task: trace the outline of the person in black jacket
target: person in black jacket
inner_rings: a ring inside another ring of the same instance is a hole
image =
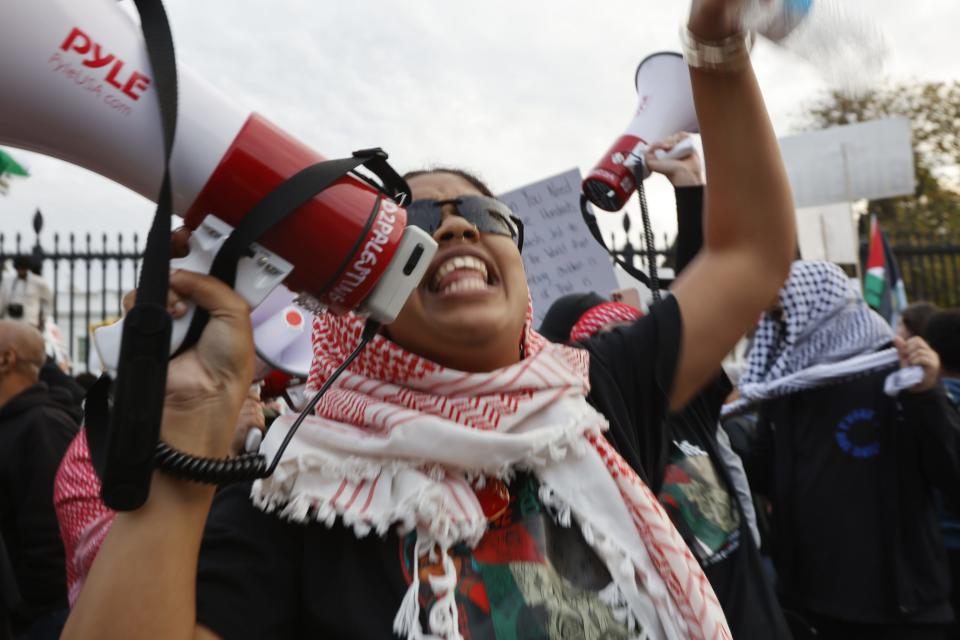
[[[64,552],[53,507],[53,479],[64,452],[78,430],[79,408],[64,395],[53,394],[45,383],[39,382],[39,373],[45,361],[42,336],[35,329],[22,322],[0,321],[0,530],[21,600],[11,613],[13,631],[16,637],[33,639],[56,638],[66,618],[66,598]]]
[[[941,358],[942,382],[948,397],[955,408],[960,412],[960,308],[951,308],[933,313],[925,324],[922,335]],[[948,499],[942,494],[938,494],[940,505],[940,521],[949,560],[953,590],[951,600],[955,615],[960,613],[960,503]],[[960,639],[960,623],[955,621],[949,636],[953,640]]]
[[[730,381],[722,373],[682,411],[672,412],[663,424],[665,447],[643,453],[649,483],[712,584],[735,638],[762,638],[769,640],[791,637],[788,627],[761,563],[755,514],[748,486],[738,485],[734,477],[742,477],[743,468],[718,423],[720,407],[731,389]],[[666,176],[674,187],[677,210],[677,274],[682,272],[702,247],[703,184],[699,156],[695,153],[681,160],[657,159],[656,150],[670,150],[690,134],[679,133],[651,145],[646,157],[647,167]],[[554,342],[577,343],[615,325],[643,315],[637,310],[631,317],[628,306],[610,302],[595,293],[569,294],[553,302],[539,331]],[[724,460],[727,452],[736,461],[732,466]],[[738,500],[740,489],[746,496]]]
[[[938,379],[940,363],[936,354],[919,336],[904,340],[864,303],[840,268],[827,263],[797,261],[780,296],[778,307],[763,316],[740,388],[745,399],[761,402],[758,440],[748,465],[753,485],[773,500],[774,558],[783,602],[805,622],[794,629],[797,637],[838,638],[942,638],[952,617],[947,559],[932,492],[934,486],[953,498],[960,488],[960,420],[949,404]],[[922,370],[922,380],[892,396],[884,392],[885,381],[898,367],[917,366]]]

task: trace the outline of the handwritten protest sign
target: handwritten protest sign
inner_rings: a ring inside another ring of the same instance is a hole
[[[619,286],[609,257],[590,234],[583,221],[579,210],[581,176],[578,169],[574,169],[499,196],[525,224],[523,257],[528,283],[534,303],[535,323],[539,325],[553,301],[566,294],[593,291],[605,297]]]

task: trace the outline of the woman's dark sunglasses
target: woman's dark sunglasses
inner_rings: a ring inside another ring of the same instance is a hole
[[[442,206],[450,204],[455,206],[458,215],[473,225],[481,232],[502,235],[512,238],[521,251],[523,244],[523,224],[506,205],[496,199],[484,196],[465,196],[460,198],[445,200],[422,199],[413,201],[407,208],[407,222],[432,234],[442,225]]]

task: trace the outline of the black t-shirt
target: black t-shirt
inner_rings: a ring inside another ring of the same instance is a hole
[[[681,411],[668,414],[656,412],[655,394],[669,395],[683,327],[677,312],[677,322],[667,322],[666,308],[676,308],[676,302],[670,297],[655,307],[653,313],[662,315],[655,334],[646,339],[656,339],[661,350],[644,352],[644,346],[625,331],[610,331],[581,344],[591,352],[591,403],[606,416],[612,427],[606,436],[658,496],[711,583],[735,638],[761,638],[773,640],[791,637],[776,595],[765,574],[759,554],[716,447],[715,435],[720,408],[730,388],[725,376],[718,377]]]
[[[398,536],[393,529],[383,538],[373,535],[360,539],[339,523],[330,528],[318,523],[303,525],[285,522],[254,507],[249,498],[250,485],[238,485],[223,490],[216,501],[204,539],[198,583],[198,620],[225,638],[390,638],[393,619],[412,579],[415,535]],[[475,549],[459,543],[449,551],[457,570],[456,596],[463,638],[517,638],[560,637],[576,628],[579,637],[599,637],[622,640],[634,637],[615,609],[597,595],[612,582],[609,572],[575,527],[559,527],[537,497],[539,486],[533,476],[520,472],[510,484],[510,508],[489,524],[487,533]],[[428,576],[444,574],[441,561],[424,556],[419,562],[421,627],[427,629],[426,615],[436,601]]]
[[[670,457],[664,477],[659,499],[701,566],[706,568],[721,564],[730,559],[740,548],[741,517],[733,496],[720,475],[703,442],[692,433],[683,433],[678,429],[673,432]]]
[[[197,621],[225,638],[390,638],[395,615],[411,581],[409,540],[400,538],[392,529],[382,538],[372,534],[360,539],[338,521],[330,528],[318,523],[295,524],[261,512],[250,503],[248,485],[238,485],[219,492],[209,515],[199,562],[197,589]],[[557,637],[573,629],[590,637],[629,637],[609,606],[596,596],[610,578],[577,529],[564,530],[543,514],[532,477],[520,474],[510,487],[512,509],[490,527],[477,549],[455,548],[453,554],[458,566],[457,602],[461,617],[460,629],[465,638]],[[641,455],[651,444],[666,446],[661,430],[679,346],[680,318],[677,303],[669,298],[644,318],[590,341],[592,391],[589,399],[612,423],[608,437],[635,469],[641,470]],[[430,595],[421,582],[421,627],[429,628],[424,618]]]
[[[710,581],[725,613],[734,638],[791,638],[788,627],[772,587],[766,576],[755,544],[716,444],[716,425],[720,407],[730,388],[722,375],[680,412],[671,414],[667,420],[667,430],[671,438],[668,461],[658,491],[658,497]]]

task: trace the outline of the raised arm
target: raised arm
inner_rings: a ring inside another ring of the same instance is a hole
[[[204,525],[214,495],[214,487],[181,481],[158,472],[153,477],[150,495],[145,505],[136,511],[118,514],[94,562],[86,582],[64,630],[63,638],[185,639],[214,637],[207,631],[196,628],[195,591],[198,558]],[[197,346],[170,362],[161,437],[174,448],[202,457],[226,457],[238,415],[253,371],[253,348],[247,303],[224,284],[210,277],[180,271],[171,276],[171,287],[184,297],[209,310],[211,318]]]
[[[704,248],[672,286],[683,317],[683,341],[670,399],[672,408],[682,407],[715,373],[723,358],[774,299],[787,276],[794,252],[795,238],[792,197],[778,147],[752,67],[746,58],[738,69],[720,71],[691,68],[692,85],[704,149],[708,185],[705,193]],[[697,40],[716,42],[737,34],[736,15],[742,0],[694,0],[688,28]]]

